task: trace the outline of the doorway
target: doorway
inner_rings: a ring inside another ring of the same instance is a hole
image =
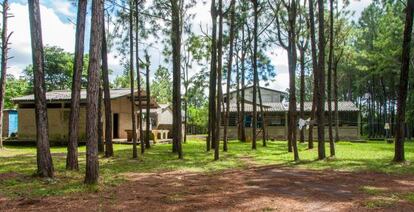
[[[118,113],[114,113],[113,116],[113,138],[115,138],[115,139],[119,138],[119,115]]]

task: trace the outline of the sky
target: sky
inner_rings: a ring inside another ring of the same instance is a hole
[[[55,45],[60,47],[69,52],[74,52],[75,32],[76,12],[76,8],[67,0],[40,0],[43,40],[43,45]],[[10,39],[11,45],[11,49],[9,55],[15,57],[9,61],[9,66],[8,73],[18,76],[22,75],[22,70],[31,63],[31,51],[30,30],[28,12],[27,0],[10,0],[10,12],[15,16],[9,20],[9,32],[13,31],[13,35]],[[280,90],[287,90],[289,83],[289,79],[287,63],[287,56],[285,50],[278,48],[274,48],[268,55],[276,69],[277,75],[275,80],[267,87]],[[200,2],[190,11],[196,14],[193,25],[195,32],[201,32],[201,27],[205,30],[210,23],[209,3],[205,4],[201,3],[209,1],[205,0]],[[111,79],[114,79],[116,75],[122,74],[123,69],[118,58],[116,51],[111,51],[108,57],[109,65],[113,72]],[[355,12],[354,18],[359,18],[361,11],[373,0],[352,0],[349,9]],[[150,51],[152,63],[151,69],[153,70],[163,61],[160,50],[154,49]],[[87,17],[87,26],[90,25],[90,16]],[[89,34],[86,37],[85,45],[88,45]],[[198,71],[196,66],[191,72],[193,74]],[[86,35],[90,31],[89,27],[86,28]]]

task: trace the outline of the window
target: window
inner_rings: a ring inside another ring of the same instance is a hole
[[[237,114],[235,113],[231,113],[229,114],[228,125],[226,126],[230,126],[234,127],[237,126]],[[220,120],[221,124],[221,126],[225,126],[225,112],[223,112]]]
[[[245,127],[252,127],[252,116],[248,115],[247,114],[244,118]]]
[[[272,117],[269,122],[269,126],[278,126],[282,125],[282,122],[280,117]]]
[[[285,122],[285,120],[283,116],[282,116],[272,115],[274,116],[267,117],[268,126],[284,126]]]

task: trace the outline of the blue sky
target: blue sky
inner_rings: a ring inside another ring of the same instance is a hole
[[[40,0],[42,21],[43,41],[44,45],[57,45],[69,52],[73,52],[74,48],[75,26],[72,22],[76,22],[76,8],[67,0]],[[10,68],[8,72],[18,76],[27,65],[31,64],[31,50],[27,0],[10,0],[11,13],[16,17],[10,19],[9,30],[15,32],[11,38],[11,50],[10,55],[15,57],[9,63]],[[285,90],[288,86],[287,57],[285,51],[279,48],[275,48],[270,55],[273,65],[275,65],[277,72],[276,82],[269,87],[281,90]],[[209,5],[200,3],[190,11],[197,14],[194,23],[195,31],[200,31],[200,24],[205,26],[210,24],[209,15]],[[117,52],[114,51],[109,53],[109,61],[110,67],[114,72],[113,78],[117,75],[122,73],[123,71],[116,56]],[[359,17],[360,13],[372,0],[351,0],[350,10],[356,11],[355,17]],[[150,53],[153,61],[152,68],[156,68],[162,60],[159,50],[152,50]],[[88,49],[89,33],[89,26],[86,30],[85,48]],[[90,19],[88,15],[87,22],[88,27]],[[192,72],[197,72],[196,68]]]

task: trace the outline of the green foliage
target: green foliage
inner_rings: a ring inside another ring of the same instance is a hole
[[[391,199],[373,199],[375,200],[371,200],[364,202],[364,206],[370,209],[376,209],[389,207],[393,205],[396,201],[397,200]]]
[[[56,90],[66,90],[71,89],[72,80],[74,65],[74,54],[66,52],[61,48],[56,46],[45,46],[44,51],[44,61],[45,83],[47,91]],[[30,64],[23,72],[24,77],[28,82],[30,87],[33,88],[33,68]],[[82,87],[86,87],[87,67],[89,57],[86,55],[84,58],[84,63],[82,75]]]
[[[11,75],[7,75],[6,88],[4,99],[4,104],[5,102],[4,108],[9,109],[16,107],[15,106],[11,100],[13,98],[21,96],[26,95],[32,92],[31,88],[28,81],[23,78],[18,78],[20,79],[15,78],[14,76],[10,74]]]
[[[197,132],[200,132],[207,133],[208,125],[208,105],[206,104],[201,107],[199,107],[189,106],[188,111],[188,123],[189,125],[197,128]]]
[[[159,66],[157,70],[155,71],[154,75],[154,79],[151,84],[151,95],[156,98],[157,102],[160,103],[164,104],[171,103],[172,101],[172,83],[171,74],[168,69],[162,66]]]
[[[117,75],[112,84],[112,87],[117,88],[130,88],[131,83],[130,80],[130,76],[128,71],[126,71],[121,75]]]
[[[207,76],[204,71],[196,74],[189,80],[191,82],[190,83],[186,96],[189,106],[194,106],[192,107],[200,108],[206,104],[207,102],[207,98],[204,91],[208,86]]]
[[[361,191],[367,194],[372,195],[378,195],[383,193],[384,191],[384,189],[371,186],[364,186],[360,188]]]
[[[335,50],[335,56],[341,55],[342,59],[338,65],[338,72],[339,100],[348,100],[356,103],[361,104],[362,114],[362,122],[365,127],[363,132],[371,137],[385,137],[385,132],[382,127],[387,123],[391,123],[391,133],[393,133],[393,127],[396,121],[395,116],[397,106],[396,101],[398,95],[399,75],[401,67],[403,32],[405,21],[404,3],[401,1],[373,1],[369,6],[364,9],[359,20],[355,23],[345,19],[346,17],[340,17],[336,24],[336,28],[341,30],[336,35],[337,40]],[[414,96],[413,91],[414,79],[413,68],[411,65],[410,69],[409,88],[406,112],[406,118],[408,122],[408,126],[411,130],[414,123],[413,115],[414,113]]]
[[[412,193],[407,194],[405,198],[412,203],[414,203],[414,192],[410,192]]]

